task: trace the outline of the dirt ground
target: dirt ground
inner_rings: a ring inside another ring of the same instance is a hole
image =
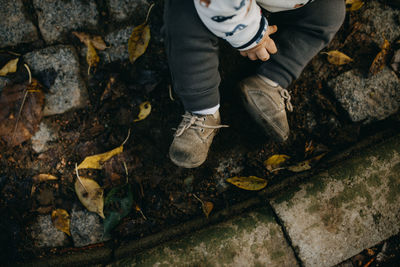
[[[221,42],[221,72],[223,80],[221,87],[222,100],[221,111],[223,123],[231,126],[226,129],[222,129],[215,140],[206,163],[197,169],[184,169],[174,166],[168,158],[168,149],[173,137],[173,128],[178,126],[183,109],[176,96],[174,102],[170,97],[169,91],[170,79],[163,48],[151,42],[146,54],[135,66],[128,63],[100,66],[93,75],[87,78],[90,103],[83,109],[47,118],[59,131],[59,137],[51,146],[49,150],[39,155],[33,152],[29,141],[11,149],[0,141],[0,188],[2,195],[0,202],[0,211],[3,217],[0,221],[1,232],[6,233],[0,240],[5,247],[2,256],[14,260],[25,260],[41,256],[47,253],[62,253],[65,249],[40,250],[34,247],[29,237],[29,226],[37,214],[49,214],[55,207],[70,211],[75,204],[83,209],[75,193],[74,186],[75,177],[74,166],[87,156],[111,150],[121,145],[130,128],[131,135],[125,146],[125,151],[112,159],[104,170],[81,173],[95,179],[105,190],[105,197],[112,188],[126,183],[125,171],[121,162],[125,162],[128,168],[128,181],[134,197],[134,207],[112,232],[112,242],[137,239],[203,215],[200,202],[194,196],[214,204],[214,211],[223,209],[252,197],[254,193],[241,190],[220,181],[232,175],[247,176],[251,175],[266,178],[272,185],[293,174],[286,170],[275,173],[268,172],[263,163],[270,155],[285,154],[290,156],[293,163],[309,158],[316,154],[327,151],[328,157],[369,136],[389,128],[399,130],[399,114],[382,121],[367,125],[352,122],[336,100],[326,82],[353,67],[366,71],[381,48],[364,36],[358,36],[355,29],[358,22],[357,14],[349,14],[341,30],[326,50],[353,51],[354,63],[340,67],[327,63],[324,55],[317,55],[297,81],[289,87],[295,112],[288,114],[292,134],[285,144],[276,144],[266,137],[245,111],[241,104],[237,83],[257,66],[240,57],[225,43]],[[38,171],[58,176],[58,180],[39,184],[32,195],[32,178]],[[152,108],[150,116],[141,122],[131,123],[139,111],[139,104],[146,100],[151,102]],[[37,78],[44,84],[51,82],[51,72]],[[103,94],[111,80],[115,80],[109,93]],[[106,208],[105,213],[122,208],[116,205]],[[161,27],[161,21],[154,20],[152,27]],[[309,155],[306,150],[310,145],[316,149]],[[363,265],[371,259],[363,258]],[[313,171],[317,171],[319,166],[313,166]],[[320,65],[321,60],[325,60],[326,64]]]

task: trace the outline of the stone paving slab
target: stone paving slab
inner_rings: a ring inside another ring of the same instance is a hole
[[[49,89],[49,93],[46,96],[46,101],[44,109],[44,114],[45,116],[63,113],[74,108],[79,108],[86,104],[87,96],[87,90],[84,82],[80,75],[80,71],[77,53],[72,46],[59,45],[59,46],[48,47],[44,49],[34,51],[25,55],[24,56],[24,60],[30,67],[34,76],[38,78]]]
[[[33,0],[34,6],[37,13],[39,26],[42,36],[47,43],[52,44],[58,41],[62,41],[65,39],[65,35],[69,33],[73,30],[86,29],[95,29],[98,23],[99,17],[96,1],[92,0],[71,0],[65,1],[43,0]]]
[[[364,249],[372,246],[398,233],[400,228],[400,137],[398,136],[380,145],[365,150],[359,154],[352,157],[339,165],[321,174],[311,178],[310,181],[298,187],[282,193],[272,200],[272,205],[283,224],[290,239],[305,267],[306,266],[331,266],[339,263],[357,254]]]
[[[0,48],[8,46],[12,46],[17,45],[21,43],[26,43],[33,42],[38,40],[38,35],[37,30],[33,23],[26,18],[23,12],[23,4],[21,0],[0,0]]]
[[[247,266],[294,267],[298,265],[293,252],[287,243],[284,237],[280,226],[278,225],[269,209],[263,208],[230,220],[226,222],[201,230],[189,236],[184,237],[178,240],[167,243],[143,253],[119,261],[108,266],[218,266]],[[115,253],[116,258],[120,257],[118,248]]]
[[[119,22],[126,20],[133,17],[133,21],[129,21],[134,24],[141,23],[144,21],[149,4],[147,0],[107,0],[107,4],[109,9],[110,16],[112,20]]]

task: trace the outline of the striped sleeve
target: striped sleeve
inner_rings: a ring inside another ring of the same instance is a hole
[[[208,29],[217,36],[224,39],[229,42],[232,46],[241,51],[250,49],[255,46],[260,42],[267,30],[268,24],[266,18],[262,15],[260,7],[257,4],[255,0],[194,0],[195,6],[200,18]]]

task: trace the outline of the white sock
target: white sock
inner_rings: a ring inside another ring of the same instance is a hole
[[[197,111],[193,111],[192,113],[200,115],[211,115],[213,114],[219,109],[220,105],[220,104],[217,105],[211,108],[201,110]]]
[[[268,78],[262,75],[258,75],[261,79],[270,85],[275,87],[279,85],[279,84],[272,80],[271,80]]]

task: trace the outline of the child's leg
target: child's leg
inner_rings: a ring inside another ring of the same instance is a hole
[[[175,91],[183,103],[186,110],[191,112],[209,109],[215,107],[219,104],[219,88],[220,78],[218,68],[218,38],[214,35],[204,26],[197,13],[194,6],[193,0],[166,0],[165,5],[164,22],[165,26],[167,55],[173,82],[173,86]]]
[[[329,43],[342,24],[345,16],[345,2],[342,0],[317,0],[296,10],[275,13],[271,15],[269,20],[271,25],[275,23],[278,27],[278,31],[272,37],[276,44],[278,49],[278,53],[271,56],[271,58],[260,66],[258,73],[278,83],[285,89],[293,80],[297,78],[310,60],[322,49]]]

